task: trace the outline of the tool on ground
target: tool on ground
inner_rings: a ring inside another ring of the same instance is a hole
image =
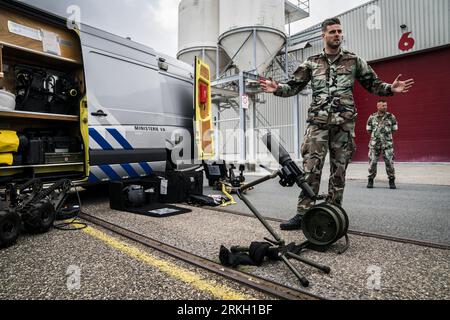
[[[334,243],[345,235],[347,241],[346,248],[348,248],[348,238],[346,235],[348,228],[348,219],[347,215],[343,209],[327,204],[321,204],[313,207],[305,214],[303,228],[304,233],[308,240],[296,248],[301,250],[298,250],[294,253],[291,246],[287,246],[285,240],[283,240],[267,222],[244,194],[245,191],[265,182],[280,177],[280,184],[284,187],[291,187],[296,183],[307,196],[314,200],[321,200],[325,199],[316,195],[306,181],[306,174],[291,158],[285,149],[272,134],[269,133],[262,138],[263,142],[275,158],[277,158],[282,168],[277,171],[273,171],[261,166],[272,173],[268,176],[264,177],[240,187],[237,191],[238,196],[263,225],[272,236],[274,240],[266,238],[265,239],[272,247],[266,245],[262,247],[267,251],[270,249],[277,254],[279,260],[283,261],[299,280],[302,286],[306,287],[309,286],[309,281],[303,276],[299,272],[288,259],[294,259],[312,267],[316,268],[327,274],[332,270],[328,267],[304,258],[300,256],[302,250],[306,248],[310,248],[322,251],[327,249]],[[236,252],[250,252],[252,247],[236,249],[230,254],[236,254]],[[222,251],[222,256],[226,256],[224,248]],[[234,260],[230,265],[237,264]]]

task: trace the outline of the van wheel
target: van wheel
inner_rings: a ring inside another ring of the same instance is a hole
[[[14,244],[18,238],[20,233],[21,221],[20,216],[16,212],[6,211],[0,211],[0,248],[5,248],[10,246]]]

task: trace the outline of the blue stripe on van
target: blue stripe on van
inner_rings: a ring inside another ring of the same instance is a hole
[[[133,167],[129,164],[121,164],[121,167],[127,172],[129,176],[133,178],[137,178],[141,176],[133,169]]]
[[[114,150],[114,148],[93,128],[89,128],[89,135],[100,145],[103,150]]]
[[[111,166],[107,165],[100,165],[99,167],[111,180],[116,181],[123,179],[113,170]]]
[[[97,177],[91,172],[88,179],[89,182],[94,182],[92,183],[100,182],[100,179]]]
[[[149,164],[145,162],[142,162],[138,164],[143,168],[147,175],[149,175],[153,173],[153,171]]]
[[[134,149],[126,139],[122,136],[117,129],[107,129],[107,130],[125,150],[132,150]]]

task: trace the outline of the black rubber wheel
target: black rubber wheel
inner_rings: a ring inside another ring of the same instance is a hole
[[[0,248],[5,248],[10,246],[14,244],[18,238],[20,233],[21,221],[20,217],[17,213],[9,211],[0,211]]]
[[[53,225],[56,215],[55,209],[53,205],[50,201],[46,200],[39,201],[40,202],[27,207],[25,212],[22,213],[22,219],[24,224],[24,228],[26,232],[32,233],[39,234],[48,232]]]

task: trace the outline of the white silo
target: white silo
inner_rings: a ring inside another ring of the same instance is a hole
[[[193,66],[195,55],[210,65],[212,79],[215,79],[217,54],[217,48],[219,33],[219,0],[182,0],[179,5],[179,49],[177,58]],[[231,61],[222,49],[219,56],[221,71]]]
[[[220,31],[219,42],[228,55],[233,59],[234,64],[242,71],[250,72],[256,69],[258,74],[262,74],[272,61],[276,55],[285,44],[286,40],[285,27],[285,0],[220,0]]]

